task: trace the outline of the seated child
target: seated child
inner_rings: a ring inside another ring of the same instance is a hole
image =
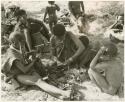
[[[42,21],[29,17],[27,15],[26,11],[22,9],[20,9],[16,14],[17,19],[17,23],[14,29],[14,31],[19,31],[23,34],[25,35],[26,41],[26,45],[29,51],[32,51],[34,48],[34,46],[40,45],[44,43],[45,40],[45,42],[49,41],[49,32],[47,28]]]
[[[100,48],[100,49],[90,64],[90,67],[88,71],[90,79],[105,93],[113,95],[115,95],[118,91],[121,85],[123,78],[123,64],[120,58],[117,57],[118,51],[117,47],[112,43],[110,42],[105,42],[103,47]],[[101,62],[99,62],[99,59],[101,59]],[[105,75],[102,75],[102,71],[103,73]]]
[[[9,76],[9,80],[11,80],[12,82],[12,83],[16,81],[16,84],[17,82],[20,87],[20,84],[25,85],[35,85],[39,87],[43,90],[49,94],[50,94],[56,97],[61,99],[69,97],[70,93],[69,91],[64,91],[55,87],[55,86],[50,85],[42,80],[39,74],[35,71],[33,66],[36,61],[36,59],[32,60],[33,61],[29,64],[25,64],[25,61],[22,53],[22,49],[24,49],[24,45],[25,39],[24,41],[25,37],[23,35],[18,32],[14,32],[10,34],[9,39],[11,43],[11,44],[7,52],[7,58],[3,65],[2,66],[2,73],[4,73],[8,78]],[[14,80],[13,82],[12,80]]]

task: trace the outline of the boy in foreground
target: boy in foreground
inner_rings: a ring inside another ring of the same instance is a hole
[[[29,51],[30,51],[34,50],[34,46],[36,46],[42,44],[44,43],[42,42],[46,41],[44,40],[49,41],[49,32],[47,28],[42,21],[29,17],[27,15],[26,11],[22,9],[20,9],[16,14],[17,19],[17,23],[14,29],[14,31],[18,31],[22,33],[20,34],[24,34],[26,39],[26,43],[28,50]]]
[[[50,85],[42,80],[40,76],[34,69],[34,64],[37,60],[38,59],[33,59],[31,63],[30,64],[26,64],[22,53],[22,49],[24,49],[25,39],[24,41],[25,37],[23,35],[18,32],[14,32],[10,34],[9,39],[11,43],[10,47],[7,52],[7,58],[3,65],[2,66],[2,73],[3,73],[8,77],[9,77],[13,84],[13,82],[12,80],[16,80],[14,82],[16,82],[19,86],[22,85],[35,85],[39,87],[46,92],[51,95],[61,99],[68,98],[70,94],[70,92],[68,91],[64,91],[60,89],[55,87],[55,86]]]
[[[121,85],[123,78],[123,64],[119,58],[117,56],[118,52],[116,51],[118,51],[117,47],[112,43],[110,42],[108,43],[109,42],[105,43],[103,47],[100,48],[100,49],[90,64],[90,68],[88,72],[91,80],[105,93],[113,95],[115,95],[118,91]],[[99,64],[98,62],[101,57],[101,61],[102,60]],[[105,74],[103,75],[102,76],[102,71]]]

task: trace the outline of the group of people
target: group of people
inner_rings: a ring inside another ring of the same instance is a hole
[[[2,73],[4,73],[12,82],[13,83],[17,85],[17,87],[21,87],[23,85],[35,85],[39,87],[44,91],[58,98],[63,99],[70,97],[70,91],[68,91],[62,90],[54,86],[49,84],[45,81],[42,78],[36,71],[35,64],[38,60],[38,57],[32,58],[30,63],[25,63],[24,54],[24,52],[30,52],[35,49],[34,46],[42,44],[40,43],[45,43],[45,40],[43,40],[43,36],[48,41],[50,41],[51,49],[51,59],[58,64],[60,64],[64,65],[70,69],[74,68],[85,69],[87,70],[90,78],[103,92],[113,95],[117,93],[121,85],[122,81],[123,73],[122,75],[123,69],[123,65],[121,61],[117,56],[118,54],[118,50],[115,44],[111,42],[104,42],[102,46],[99,50],[95,49],[91,46],[89,44],[89,40],[88,38],[83,36],[84,37],[79,38],[70,31],[67,31],[64,25],[58,23],[57,15],[56,14],[56,10],[59,11],[60,9],[58,5],[56,5],[54,1],[48,1],[50,5],[46,7],[45,15],[44,17],[44,21],[46,21],[46,16],[48,13],[49,17],[49,23],[50,29],[52,34],[49,34],[49,30],[48,29],[43,22],[32,18],[27,17],[26,11],[18,8],[14,14],[14,18],[16,19],[16,24],[12,25],[14,26],[10,34],[9,35],[9,39],[10,46],[6,54],[6,59],[2,65]],[[84,7],[82,2],[80,1],[70,1],[69,4],[72,10],[76,10],[77,12],[73,14],[77,19],[78,17],[79,16],[84,15]],[[83,10],[83,12],[78,12],[80,9],[81,6]],[[75,7],[79,7],[76,9]],[[77,15],[77,13],[79,14],[81,15]],[[41,39],[42,36],[42,41]]]

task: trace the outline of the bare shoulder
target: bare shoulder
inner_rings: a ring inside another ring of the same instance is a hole
[[[71,31],[67,31],[67,34],[71,37],[76,37],[75,34],[74,35]]]
[[[110,66],[110,68],[112,68],[115,69],[113,68],[120,70],[118,69],[123,69],[124,67],[123,63],[122,62],[119,58],[116,58],[116,60],[113,60],[108,63]]]

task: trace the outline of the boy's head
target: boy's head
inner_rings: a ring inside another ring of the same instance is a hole
[[[104,51],[103,55],[106,56],[112,57],[116,57],[118,53],[118,50],[115,44],[111,42],[104,42],[103,44],[104,48],[105,46],[107,50],[105,51]]]
[[[53,32],[55,36],[59,37],[64,35],[66,31],[65,27],[63,26],[65,25],[60,24],[56,24],[53,28]]]
[[[18,32],[12,32],[9,37],[9,42],[10,40],[11,45],[17,49],[20,49],[21,46],[24,46],[25,41],[25,37],[23,36],[24,35]]]
[[[54,4],[56,2],[54,1],[48,1],[49,4]]]
[[[27,18],[27,15],[25,10],[21,9],[19,10],[15,13],[16,18],[17,16],[17,21],[22,21],[20,22],[25,23]]]

